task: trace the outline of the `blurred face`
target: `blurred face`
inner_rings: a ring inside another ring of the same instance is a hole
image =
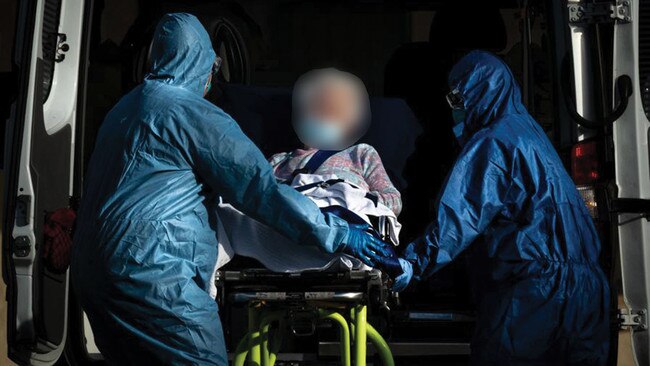
[[[341,150],[350,146],[360,139],[365,132],[370,121],[368,114],[369,110],[369,104],[367,92],[361,80],[350,74],[333,69],[322,69],[306,73],[295,84],[293,98],[293,125],[299,138],[306,147],[324,150]]]
[[[358,97],[355,92],[350,86],[342,83],[332,82],[324,85],[316,92],[308,102],[306,115],[322,123],[333,123],[338,124],[341,130],[347,133],[354,125],[359,115],[359,107],[357,99]]]

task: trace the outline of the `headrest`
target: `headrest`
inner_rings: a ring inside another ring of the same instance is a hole
[[[293,150],[302,146],[293,129],[291,121],[291,90],[287,88],[276,88],[226,84],[221,86],[221,93],[212,101],[235,119],[251,140],[256,143],[267,157],[275,153]],[[402,175],[408,158],[414,152],[416,139],[422,132],[419,123],[411,110],[403,100],[395,98],[383,98],[371,97],[372,122],[367,134],[359,141],[370,144],[378,151],[387,170],[397,188],[404,188],[406,184]]]

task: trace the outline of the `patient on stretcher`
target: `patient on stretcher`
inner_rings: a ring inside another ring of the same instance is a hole
[[[270,163],[278,180],[290,185],[311,199],[324,211],[329,211],[342,217],[352,224],[367,225],[385,240],[397,245],[400,226],[397,220],[402,205],[400,193],[393,185],[376,150],[372,146],[365,144],[352,145],[364,134],[370,121],[369,100],[365,86],[356,76],[333,69],[313,70],[302,76],[295,85],[293,95],[294,114],[293,119],[294,129],[305,147],[271,156]],[[339,253],[334,254],[322,252],[318,248],[293,243],[272,229],[245,215],[226,203],[222,203],[218,209],[220,226],[219,231],[220,250],[218,268],[236,254],[254,258],[271,270],[281,272],[294,272],[308,270],[340,270],[361,269],[365,267],[358,259]]]
[[[333,175],[370,192],[378,197],[379,202],[392,209],[395,215],[399,215],[401,208],[401,196],[390,180],[376,150],[372,146],[365,144],[352,145],[366,132],[370,120],[369,99],[365,86],[356,76],[333,69],[313,70],[302,76],[295,85],[293,97],[295,130],[305,147],[293,151],[276,154],[270,160],[276,176],[283,181],[290,182],[299,173],[326,175]]]

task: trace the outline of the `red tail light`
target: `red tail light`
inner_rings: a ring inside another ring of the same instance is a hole
[[[599,159],[597,145],[596,141],[578,143],[573,147],[571,157],[571,164],[572,176],[576,185],[584,185],[596,183],[600,177],[599,164]]]
[[[597,202],[596,195],[596,189],[595,185],[598,181],[600,177],[600,168],[597,141],[590,141],[577,144],[572,148],[571,159],[571,169],[572,177],[586,205],[589,212],[594,219],[598,218]]]

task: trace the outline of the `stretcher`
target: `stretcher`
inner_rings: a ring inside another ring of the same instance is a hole
[[[467,288],[463,281],[464,266],[460,263],[447,267],[454,274],[441,276],[416,294],[407,292],[398,295],[389,291],[388,280],[377,271],[368,272],[354,267],[351,271],[311,273],[276,273],[266,270],[250,269],[263,266],[262,260],[241,263],[240,255],[216,273],[216,294],[231,360],[262,364],[262,347],[268,351],[269,361],[274,360],[276,365],[340,365],[345,344],[350,351],[350,364],[364,351],[356,352],[356,347],[366,348],[367,363],[381,364],[380,346],[373,345],[371,333],[374,328],[388,341],[392,355],[398,362],[413,365],[430,365],[432,357],[468,356],[474,321],[473,309],[467,294],[459,289]],[[410,168],[422,128],[410,107],[402,99],[373,97],[371,101],[372,125],[362,141],[376,148],[391,179],[397,188],[404,192],[405,214],[403,220],[429,215],[428,199],[431,170]],[[300,145],[290,124],[292,112],[291,90],[243,85],[225,84],[217,104],[234,118],[250,138],[269,156],[280,151],[290,151]],[[352,312],[358,305],[365,305],[367,319],[366,336],[370,343],[354,342],[357,328]],[[291,252],[275,249],[273,254],[281,256],[282,263],[295,259]],[[349,343],[339,325],[341,317],[351,333]],[[426,154],[426,162],[437,159],[435,155]],[[404,239],[420,233],[405,232]],[[261,338],[268,326],[265,343]],[[224,225],[232,227],[233,223],[223,220]],[[264,240],[268,242],[267,232],[263,232]],[[312,324],[316,329],[311,337]],[[380,231],[382,238],[388,234]],[[374,227],[383,225],[372,222]],[[262,323],[265,317],[271,321]],[[249,324],[249,318],[257,321]]]

